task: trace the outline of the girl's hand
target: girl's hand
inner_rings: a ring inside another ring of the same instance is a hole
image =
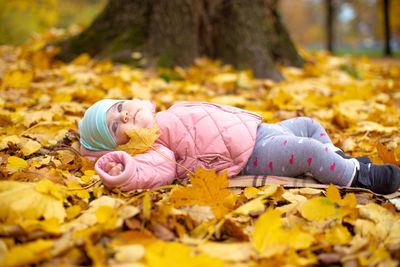
[[[124,166],[120,163],[112,162],[108,162],[105,167],[105,170],[109,175],[116,176],[120,174],[121,174],[124,169]]]

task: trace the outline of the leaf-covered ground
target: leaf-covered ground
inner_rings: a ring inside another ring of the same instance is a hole
[[[52,30],[22,46],[0,46],[0,261],[2,266],[37,264],[43,265],[148,266],[306,266],[318,264],[353,266],[398,266],[400,262],[400,234],[399,199],[388,199],[367,192],[342,189],[287,188],[277,185],[256,188],[252,187],[230,190],[226,188],[228,182],[225,176],[199,169],[192,177],[192,185],[173,185],[148,191],[124,192],[104,188],[90,163],[80,156],[77,132],[77,123],[91,104],[103,98],[130,98],[137,97],[155,100],[160,111],[179,101],[208,101],[248,109],[263,115],[265,122],[273,122],[297,116],[310,116],[322,123],[335,144],[352,156],[367,155],[376,163],[391,163],[400,165],[400,66],[393,64],[373,64],[366,58],[334,57],[324,52],[302,54],[308,63],[301,69],[281,67],[286,81],[278,84],[268,80],[253,79],[250,71],[239,71],[215,61],[200,58],[189,68],[159,69],[139,69],[113,63],[107,60],[97,61],[84,54],[68,64],[54,60],[56,49],[51,47],[43,48],[47,41],[57,39],[60,31]],[[140,55],[133,54],[134,58],[140,60]]]

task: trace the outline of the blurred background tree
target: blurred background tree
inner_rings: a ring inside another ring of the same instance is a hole
[[[103,8],[107,2],[107,0],[10,0],[0,0],[0,44],[21,44],[26,41],[33,32],[40,33],[50,27],[67,27],[73,24],[89,25],[93,19]],[[334,53],[339,54],[349,53],[356,54],[365,54],[371,56],[382,56],[384,51],[384,16],[382,7],[384,0],[332,0],[336,10],[336,15],[334,19]],[[279,9],[283,20],[288,29],[293,40],[299,45],[311,50],[326,49],[326,15],[325,0],[279,0]],[[400,56],[400,0],[390,0],[390,7],[389,11],[391,30],[391,47],[395,56]]]
[[[288,0],[279,0],[281,14],[284,22],[287,26],[293,40],[300,45],[309,49],[313,50],[326,48],[326,39],[327,35],[325,26],[327,13],[326,10],[326,2],[330,1],[334,9],[333,26],[333,49],[335,53],[339,55],[349,53],[359,55],[380,56],[384,55],[385,47],[384,16],[383,9],[384,0],[298,0],[294,1]],[[400,0],[389,0],[389,12],[391,35],[391,47],[394,55],[400,56]]]
[[[41,33],[51,27],[57,27],[66,28],[74,24],[79,24],[88,25],[101,10],[103,6],[107,3],[107,0],[0,0],[0,44],[22,44],[34,33]]]

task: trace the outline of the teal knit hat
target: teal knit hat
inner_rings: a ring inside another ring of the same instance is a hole
[[[87,149],[96,151],[109,150],[114,150],[117,146],[117,144],[113,138],[108,128],[106,121],[106,113],[111,107],[117,103],[125,101],[126,100],[119,100],[105,99],[97,102],[87,109],[82,120],[78,123],[80,135],[80,141],[83,146]]]

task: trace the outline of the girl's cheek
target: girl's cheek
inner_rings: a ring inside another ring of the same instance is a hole
[[[118,137],[118,141],[119,140],[121,144],[124,144],[128,142],[129,141],[129,137],[126,135],[125,131],[130,129],[123,129],[120,133]]]

